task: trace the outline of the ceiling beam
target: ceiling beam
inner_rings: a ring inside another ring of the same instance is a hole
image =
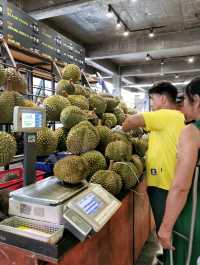
[[[73,13],[77,11],[77,8],[80,8],[86,5],[89,5],[97,1],[93,0],[78,0],[74,1],[70,1],[66,3],[62,4],[53,5],[46,8],[39,8],[28,13],[29,15],[38,20],[46,19],[48,18],[60,16],[69,14]]]
[[[155,61],[147,64],[141,64],[129,66],[125,66],[120,68],[121,70],[121,75],[124,77],[134,76],[137,77],[147,77],[160,76],[161,72],[161,65],[159,61]],[[174,61],[176,60],[165,61],[164,65],[162,65],[162,73],[167,74],[190,73],[196,74],[200,72],[200,61],[199,59],[195,61],[196,62],[190,64],[185,60],[182,57],[182,61],[181,59]]]
[[[185,55],[196,54],[200,53],[200,29],[194,29],[196,30],[178,31],[180,32],[162,33],[158,34],[152,39],[145,35],[136,34],[132,34],[127,38],[120,38],[113,40],[109,42],[103,42],[99,44],[93,45],[87,47],[87,56],[93,60],[118,58],[124,55],[137,55],[135,56],[141,55],[145,57],[146,54],[149,53],[153,56],[159,53],[161,56],[165,57],[165,53],[167,55],[172,54],[171,56]]]
[[[87,58],[86,59],[86,63],[89,65],[102,72],[112,76],[115,74],[119,74],[118,69],[118,67],[110,62],[105,60],[97,61],[93,61]],[[134,78],[132,77],[122,77],[122,82],[129,85],[133,84],[134,80]]]

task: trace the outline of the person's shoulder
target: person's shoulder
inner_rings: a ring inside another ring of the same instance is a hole
[[[196,144],[196,145],[200,147],[200,131],[195,125],[191,123],[191,124],[186,125],[182,130],[181,135],[181,140],[183,141],[192,143],[192,142]]]

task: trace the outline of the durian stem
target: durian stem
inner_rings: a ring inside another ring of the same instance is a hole
[[[112,170],[113,165],[114,161],[112,160],[110,160],[110,162],[108,170]]]

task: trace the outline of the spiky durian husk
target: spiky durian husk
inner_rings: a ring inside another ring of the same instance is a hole
[[[84,157],[88,163],[88,168],[89,172],[88,177],[91,178],[91,177],[95,172],[99,170],[103,170],[106,169],[106,161],[104,156],[99,152],[95,150],[84,153],[84,154],[81,155],[81,157]]]
[[[67,150],[71,152],[73,154],[79,154],[92,150],[94,150],[97,146],[99,142],[100,138],[97,130],[90,122],[84,121],[82,122],[81,122],[75,126],[69,131],[66,143],[67,145]]]
[[[47,120],[52,121],[59,121],[60,119],[60,115],[63,109],[71,105],[71,104],[68,99],[62,96],[58,95],[54,95],[47,98],[43,101],[43,103],[46,109]]]
[[[5,70],[6,78],[6,89],[8,90],[12,90],[20,93],[25,94],[27,90],[27,83],[24,77],[18,72],[13,68],[8,68]]]
[[[121,178],[118,174],[113,171],[109,170],[99,170],[92,176],[91,181],[92,183],[96,183],[102,185],[102,187],[106,189],[109,192],[114,195],[117,195],[121,190],[122,186],[122,182]]]
[[[86,114],[80,108],[76,106],[71,106],[67,107],[61,112],[60,119],[61,122],[65,128],[70,129],[77,124],[82,121],[86,120],[87,118]]]
[[[130,140],[129,142],[129,138],[125,133],[119,132],[113,132],[112,139],[112,141],[123,141],[128,144],[131,144]]]
[[[146,139],[132,138],[131,141],[133,145],[133,147],[135,151],[135,153],[142,157],[145,156],[148,146],[148,141]]]
[[[95,112],[94,111],[84,110],[83,111],[83,112],[87,118],[87,120],[91,122],[92,124],[96,126],[98,124],[99,120],[99,119]]]
[[[124,121],[126,117],[123,111],[123,110],[118,107],[114,109],[114,113],[117,119],[117,124],[122,125],[122,124]]]
[[[111,130],[112,129],[110,129],[106,126],[99,125],[96,127],[100,136],[100,141],[98,146],[98,150],[102,151],[103,152],[104,152],[106,147],[112,140],[113,134]]]
[[[70,95],[68,98],[71,104],[80,108],[84,110],[89,110],[89,102],[87,98],[81,95]]]
[[[46,156],[56,151],[57,143],[57,138],[55,132],[48,128],[43,128],[37,132],[37,139],[36,143],[37,153],[38,156]]]
[[[15,156],[17,148],[17,145],[15,140],[14,137],[9,134],[5,132],[0,132],[0,166],[4,166],[10,163],[13,157]]]
[[[102,97],[98,95],[92,95],[89,99],[89,106],[91,110],[94,110],[97,115],[101,116],[106,110],[107,105],[106,100]]]
[[[0,86],[3,86],[5,84],[6,80],[6,73],[5,69],[1,64],[0,66]]]
[[[122,161],[130,161],[132,152],[132,146],[128,144],[123,141],[116,141],[108,144],[106,148],[105,153],[106,158],[110,159],[111,160],[119,162]]]
[[[125,189],[128,189],[134,187],[139,180],[138,170],[137,169],[133,163],[129,162],[117,162],[113,164],[111,169],[115,172],[120,175],[124,184]]]
[[[86,160],[82,157],[78,156],[71,155],[73,156],[64,157],[66,158],[60,160],[55,164],[54,169],[54,175],[58,178],[62,180],[67,183],[72,184],[76,184],[80,182],[87,177],[88,173],[88,164]]]
[[[126,103],[122,101],[121,100],[117,107],[118,108],[122,109],[125,114],[129,113],[128,112],[128,107]]]
[[[110,128],[112,128],[116,126],[117,124],[117,120],[116,116],[112,113],[104,113],[103,116],[103,121],[104,125],[105,125]]]
[[[56,87],[56,94],[59,95],[66,97],[70,94],[74,94],[75,90],[75,87],[73,83],[68,80],[61,79],[58,83]]]
[[[24,102],[24,107],[37,108],[38,107],[33,101],[25,99]]]
[[[66,143],[66,142],[68,131],[66,128],[59,128],[55,130],[55,134],[57,138],[57,146],[56,150],[59,152],[65,151],[67,150]]]
[[[74,94],[76,95],[80,95],[84,96],[88,98],[90,94],[90,91],[88,89],[83,86],[79,84],[75,84],[75,90]]]
[[[136,155],[132,155],[131,160],[134,164],[136,167],[138,171],[139,177],[142,175],[143,171],[145,166],[143,161],[142,160],[139,156],[135,154]]]
[[[13,121],[13,115],[14,107],[17,106],[24,106],[24,100],[23,96],[18,93],[14,91],[5,91],[0,94],[0,123],[12,123]]]
[[[115,97],[116,98],[105,97],[105,98],[107,105],[106,112],[111,113],[112,113],[119,103],[119,99]]]
[[[71,80],[75,83],[79,81],[81,78],[81,73],[80,69],[77,65],[73,64],[68,64],[64,67],[62,75],[62,78],[67,80]]]

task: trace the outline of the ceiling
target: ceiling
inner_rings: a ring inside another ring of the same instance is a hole
[[[41,20],[82,44],[86,49],[87,62],[110,75],[119,74],[123,75],[123,80],[130,84],[135,84],[150,83],[163,78],[176,81],[175,74],[179,73],[179,79],[183,81],[199,74],[200,70],[200,61],[198,57],[200,53],[200,0],[86,0],[36,0],[17,0],[12,1],[36,19]],[[116,12],[132,32],[128,37],[123,37],[123,28],[116,30],[116,17],[109,18],[107,15],[108,7],[110,3]],[[142,30],[143,28],[162,27],[155,29],[155,38],[148,37],[149,30]],[[189,64],[185,56],[196,55],[194,59],[194,63]],[[145,58],[148,52],[154,60],[146,62]],[[164,59],[164,65],[161,65],[161,59]]]

